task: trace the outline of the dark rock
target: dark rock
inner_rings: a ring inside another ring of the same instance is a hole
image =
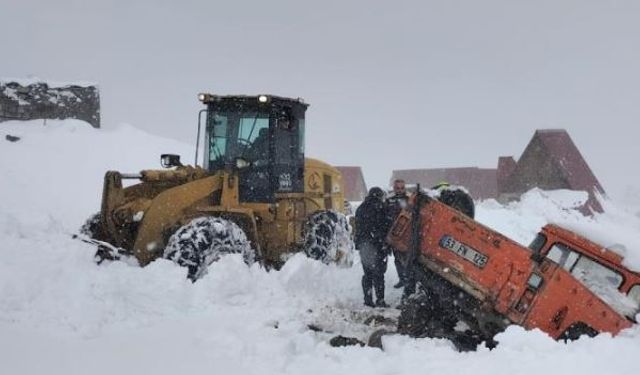
[[[373,315],[369,317],[364,321],[364,324],[371,326],[382,326],[380,325],[389,326],[396,326],[397,322],[394,319],[382,316],[383,315]]]
[[[338,347],[353,346],[357,345],[361,346],[365,346],[365,343],[361,341],[356,338],[339,335],[332,338],[329,343],[333,347]]]
[[[7,141],[12,142],[16,142],[20,140],[21,138],[16,136],[8,135],[6,135],[5,138]]]
[[[395,332],[385,329],[379,329],[372,333],[370,337],[368,342],[368,346],[377,348],[382,349],[382,337],[386,335],[394,334]]]

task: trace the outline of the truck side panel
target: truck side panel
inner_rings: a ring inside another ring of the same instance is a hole
[[[521,287],[529,276],[531,265],[530,252],[511,240],[439,202],[431,201],[421,209],[421,254],[433,262],[432,268],[439,268],[437,272],[450,281],[464,289],[467,284],[478,290],[471,295],[483,295],[485,301],[493,304],[495,309],[504,314],[515,303],[522,292]],[[404,212],[392,229],[388,240],[400,251],[409,251],[410,243],[410,213]],[[402,221],[406,221],[405,228],[400,228]]]
[[[558,339],[572,324],[583,323],[599,332],[609,332],[616,335],[622,329],[630,327],[631,323],[619,314],[579,282],[568,272],[549,260],[545,259],[541,267],[545,272],[540,274],[544,276],[543,284],[521,324],[528,329],[538,328],[546,332],[554,338]]]
[[[488,309],[492,309],[513,323],[521,325],[528,329],[539,328],[557,339],[573,323],[581,322],[600,332],[609,332],[614,334],[632,324],[595,295],[569,273],[546,258],[539,263],[531,259],[532,252],[527,248],[490,229],[443,204],[427,198],[420,211],[420,247],[417,259],[422,266],[442,277],[478,300]],[[412,213],[406,209],[395,222],[386,240],[400,252],[410,252],[413,242],[411,237]]]

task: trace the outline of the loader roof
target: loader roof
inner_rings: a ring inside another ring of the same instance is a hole
[[[309,106],[302,98],[291,98],[268,94],[252,95],[226,95],[204,94],[200,94],[205,96],[204,100],[200,99],[206,104],[222,103],[239,105],[270,104],[268,103],[276,104],[280,106],[291,107],[301,107],[305,109]]]

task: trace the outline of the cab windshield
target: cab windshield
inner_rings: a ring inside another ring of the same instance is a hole
[[[267,164],[270,156],[269,143],[269,116],[265,113],[255,112],[251,113],[243,112],[214,112],[209,115],[207,127],[208,139],[207,138],[208,154],[207,161],[209,170],[222,169],[227,163],[234,163],[238,157],[256,165]]]

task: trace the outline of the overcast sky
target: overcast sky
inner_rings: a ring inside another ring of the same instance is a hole
[[[124,121],[151,132],[194,143],[199,92],[256,94],[267,93],[304,98],[311,106],[307,114],[307,155],[338,165],[361,165],[368,184],[387,184],[392,169],[420,167],[496,166],[498,155],[520,156],[536,128],[566,128],[607,191],[616,196],[631,186],[640,187],[638,147],[640,115],[640,1],[575,0],[529,1],[506,0],[376,1],[178,1],[0,0],[0,77],[22,77],[30,75],[61,81],[77,80],[98,82],[101,87],[103,124],[106,129]]]

